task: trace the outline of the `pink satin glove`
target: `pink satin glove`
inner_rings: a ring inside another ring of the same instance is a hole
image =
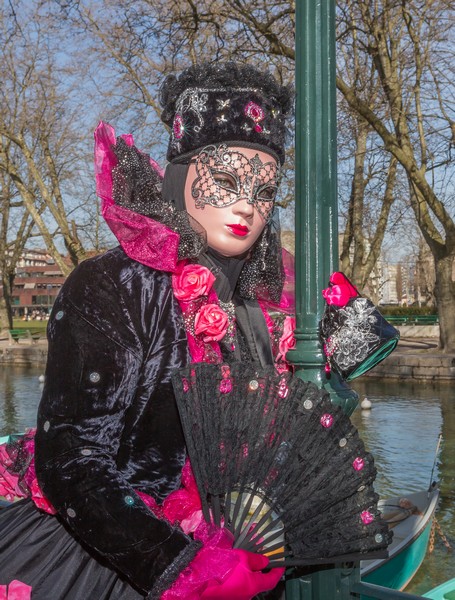
[[[284,568],[275,568],[266,573],[260,572],[269,565],[269,560],[266,556],[236,549],[231,551],[237,554],[239,561],[229,576],[221,583],[215,582],[211,582],[201,595],[201,600],[249,600],[259,593],[273,589],[277,584],[281,578],[284,572]]]

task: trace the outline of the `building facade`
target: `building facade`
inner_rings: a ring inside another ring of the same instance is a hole
[[[66,278],[62,273],[48,253],[42,251],[26,250],[18,263],[12,291],[12,300],[13,316],[17,318],[32,319],[47,319],[53,304]]]

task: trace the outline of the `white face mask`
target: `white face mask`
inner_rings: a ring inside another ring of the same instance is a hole
[[[203,208],[207,204],[219,208],[229,206],[244,198],[255,207],[266,222],[271,218],[278,185],[279,168],[275,159],[263,163],[257,151],[244,148],[234,149],[222,144],[208,146],[201,150],[194,160],[196,168],[197,177],[192,184],[191,192],[197,208]]]
[[[252,247],[261,234],[272,215],[276,193],[278,168],[276,160],[268,153],[248,148],[211,145],[205,148],[190,162],[185,187],[185,202],[187,212],[206,230],[208,246],[225,256],[241,256]]]

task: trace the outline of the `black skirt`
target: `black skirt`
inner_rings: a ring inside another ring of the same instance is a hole
[[[6,584],[15,579],[32,586],[32,600],[138,600],[147,597],[135,589],[115,571],[78,542],[57,517],[38,510],[31,500],[22,500],[5,509],[0,510],[0,584]]]

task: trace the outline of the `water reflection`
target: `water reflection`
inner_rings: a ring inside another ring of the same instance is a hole
[[[36,422],[36,413],[42,390],[42,384],[39,383],[39,376],[43,373],[43,368],[36,368],[16,366],[10,366],[0,365],[0,436],[11,433],[23,431],[29,427],[34,427]]]
[[[368,448],[374,456],[378,472],[376,484],[377,491],[383,496],[403,495],[410,492],[425,488],[429,485],[439,434],[443,436],[442,446],[432,479],[439,479],[441,498],[436,518],[455,550],[455,391],[450,384],[436,385],[373,380],[365,378],[354,385],[361,398],[366,396],[373,402],[371,411],[356,410],[353,420]],[[427,556],[421,568],[406,591],[421,594],[455,575],[455,552],[449,553],[437,537],[434,551]]]

